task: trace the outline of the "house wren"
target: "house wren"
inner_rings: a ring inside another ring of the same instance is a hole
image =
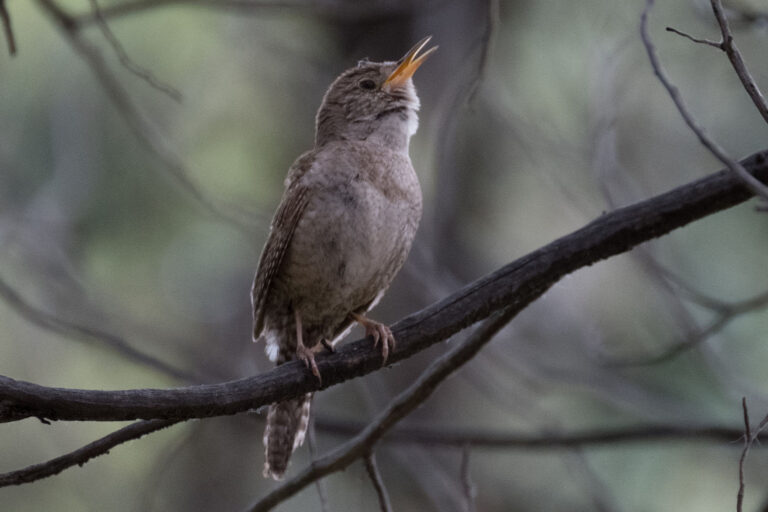
[[[428,42],[429,36],[418,43],[400,61],[375,63],[365,60],[342,73],[328,88],[316,117],[315,147],[298,158],[288,172],[283,196],[272,221],[270,233],[262,253],[253,284],[254,341],[265,338],[267,357],[278,365],[299,358],[321,379],[313,354],[324,346],[331,347],[344,336],[355,322],[360,323],[381,350],[383,365],[396,342],[389,328],[364,316],[380,299],[403,264],[411,246],[422,212],[421,189],[408,154],[409,139],[417,130],[419,102],[411,77],[437,46],[419,54]],[[279,479],[284,474],[292,451],[303,443],[307,427],[312,394],[270,405],[264,435],[266,455],[264,475]]]

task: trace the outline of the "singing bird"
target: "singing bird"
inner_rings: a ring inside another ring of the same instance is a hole
[[[357,321],[381,352],[383,365],[396,342],[389,328],[364,316],[381,298],[407,257],[422,214],[422,192],[408,154],[410,137],[417,131],[419,102],[412,80],[413,74],[438,47],[421,52],[432,37],[424,38],[396,62],[361,61],[341,74],[329,87],[317,114],[314,148],[297,158],[287,174],[284,194],[272,221],[270,232],[259,262],[252,289],[254,340],[265,339],[268,358],[278,365],[296,359],[302,360],[319,381],[321,377],[313,355],[323,347],[332,348]],[[264,477],[282,478],[292,452],[303,443],[308,425],[312,392],[301,397],[276,403],[269,406],[264,436],[265,454]]]

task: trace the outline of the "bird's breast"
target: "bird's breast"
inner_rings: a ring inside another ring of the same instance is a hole
[[[336,172],[335,179],[326,181],[313,189],[310,201],[297,227],[290,245],[284,270],[284,282],[289,284],[288,294],[308,320],[326,318],[329,314],[344,317],[351,311],[372,301],[382,290],[387,288],[407,256],[421,216],[421,193],[417,178],[407,157],[397,160],[377,161],[375,156],[368,164],[380,164],[380,168],[348,165],[346,173]]]

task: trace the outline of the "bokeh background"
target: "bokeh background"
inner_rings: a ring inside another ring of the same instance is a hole
[[[428,33],[441,48],[414,77],[422,102],[421,125],[410,149],[425,195],[425,213],[414,251],[374,317],[391,322],[449,294],[460,286],[610,211],[720,169],[687,128],[652,72],[639,37],[640,0],[502,0],[489,26],[488,3],[476,0],[341,0],[266,2],[135,2],[145,8],[116,12],[107,22],[131,59],[182,93],[180,103],[123,68],[97,25],[89,21],[87,0],[57,2],[85,24],[79,34],[97,52],[120,89],[109,89],[35,1],[7,0],[19,48],[15,57],[0,53],[0,374],[49,386],[101,389],[168,387],[246,377],[270,368],[261,348],[250,343],[249,287],[287,168],[313,142],[314,114],[331,79],[361,58],[393,60]],[[707,298],[731,304],[766,292],[767,219],[752,202],[703,220],[632,252],[580,271],[559,283],[405,421],[405,425],[546,434],[645,424],[741,426],[741,396],[746,396],[755,422],[768,411],[768,315],[760,306],[727,318],[708,337],[696,336],[726,311]],[[469,465],[479,511],[620,511],[735,510],[740,442],[675,441],[604,445],[571,450],[470,449]],[[262,416],[252,414],[188,422],[116,448],[84,466],[32,484],[0,490],[3,510],[206,510],[240,510],[275,486],[262,478]],[[707,1],[659,2],[651,16],[651,33],[664,64],[700,123],[736,158],[765,148],[768,132],[722,52],[664,31],[666,25],[712,40],[720,37]],[[376,452],[395,510],[465,511],[460,470],[463,448],[383,443]],[[316,452],[324,453],[345,439],[323,425],[367,421],[449,346],[447,341],[399,365],[316,395]],[[0,471],[10,471],[66,453],[121,426],[74,422],[49,425],[30,419],[0,427]],[[736,39],[758,83],[768,88],[766,1],[729,3],[742,13],[733,21]],[[361,462],[324,480],[330,511],[378,510],[376,497]],[[757,447],[746,462],[746,511],[765,508],[768,457]],[[319,510],[318,492],[311,486],[278,510]],[[690,339],[692,348],[652,364],[654,358]],[[311,460],[306,446],[294,455],[292,473]],[[131,99],[129,107],[116,108],[115,95]],[[100,0],[103,9],[124,3]]]

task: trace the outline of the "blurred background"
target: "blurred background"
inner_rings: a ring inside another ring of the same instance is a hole
[[[410,151],[426,197],[424,218],[410,259],[373,316],[390,323],[452,293],[459,287],[610,211],[716,171],[721,167],[687,129],[651,69],[638,34],[641,0],[502,0],[498,8],[478,0],[166,1],[99,1],[112,33],[130,59],[179,92],[159,90],[124,67],[86,0],[57,1],[80,25],[71,35],[59,30],[42,3],[7,0],[19,51],[13,59],[0,47],[0,374],[49,386],[101,389],[168,387],[236,379],[270,369],[261,347],[250,343],[249,287],[288,166],[313,143],[314,114],[332,78],[361,59],[394,60],[428,33],[441,48],[414,77],[422,101],[421,124]],[[646,424],[742,426],[741,397],[746,395],[754,423],[768,413],[768,276],[765,271],[768,225],[752,201],[567,277],[521,315],[469,364],[441,387],[403,426],[545,435]],[[468,466],[478,511],[620,511],[735,510],[741,443],[672,441],[530,450],[470,448]],[[240,510],[276,485],[263,479],[262,416],[250,414],[184,423],[115,448],[109,454],[45,480],[1,491],[4,510]],[[660,57],[696,117],[735,158],[766,148],[768,129],[742,88],[723,53],[664,31],[666,25],[712,40],[720,39],[708,2],[688,0],[656,5],[649,26]],[[467,511],[461,470],[464,447],[383,442],[376,452],[395,510]],[[351,436],[330,427],[365,423],[449,346],[451,340],[398,365],[316,394],[316,453],[324,453]],[[0,471],[10,471],[72,451],[122,425],[68,422],[49,425],[30,419],[0,427]],[[735,38],[758,84],[768,88],[766,1],[732,2]],[[379,510],[374,491],[361,462],[323,480],[329,511]],[[746,463],[746,511],[766,507],[768,456],[756,448]],[[318,491],[311,486],[277,510],[320,510]],[[295,454],[289,476],[310,462],[306,445]]]

